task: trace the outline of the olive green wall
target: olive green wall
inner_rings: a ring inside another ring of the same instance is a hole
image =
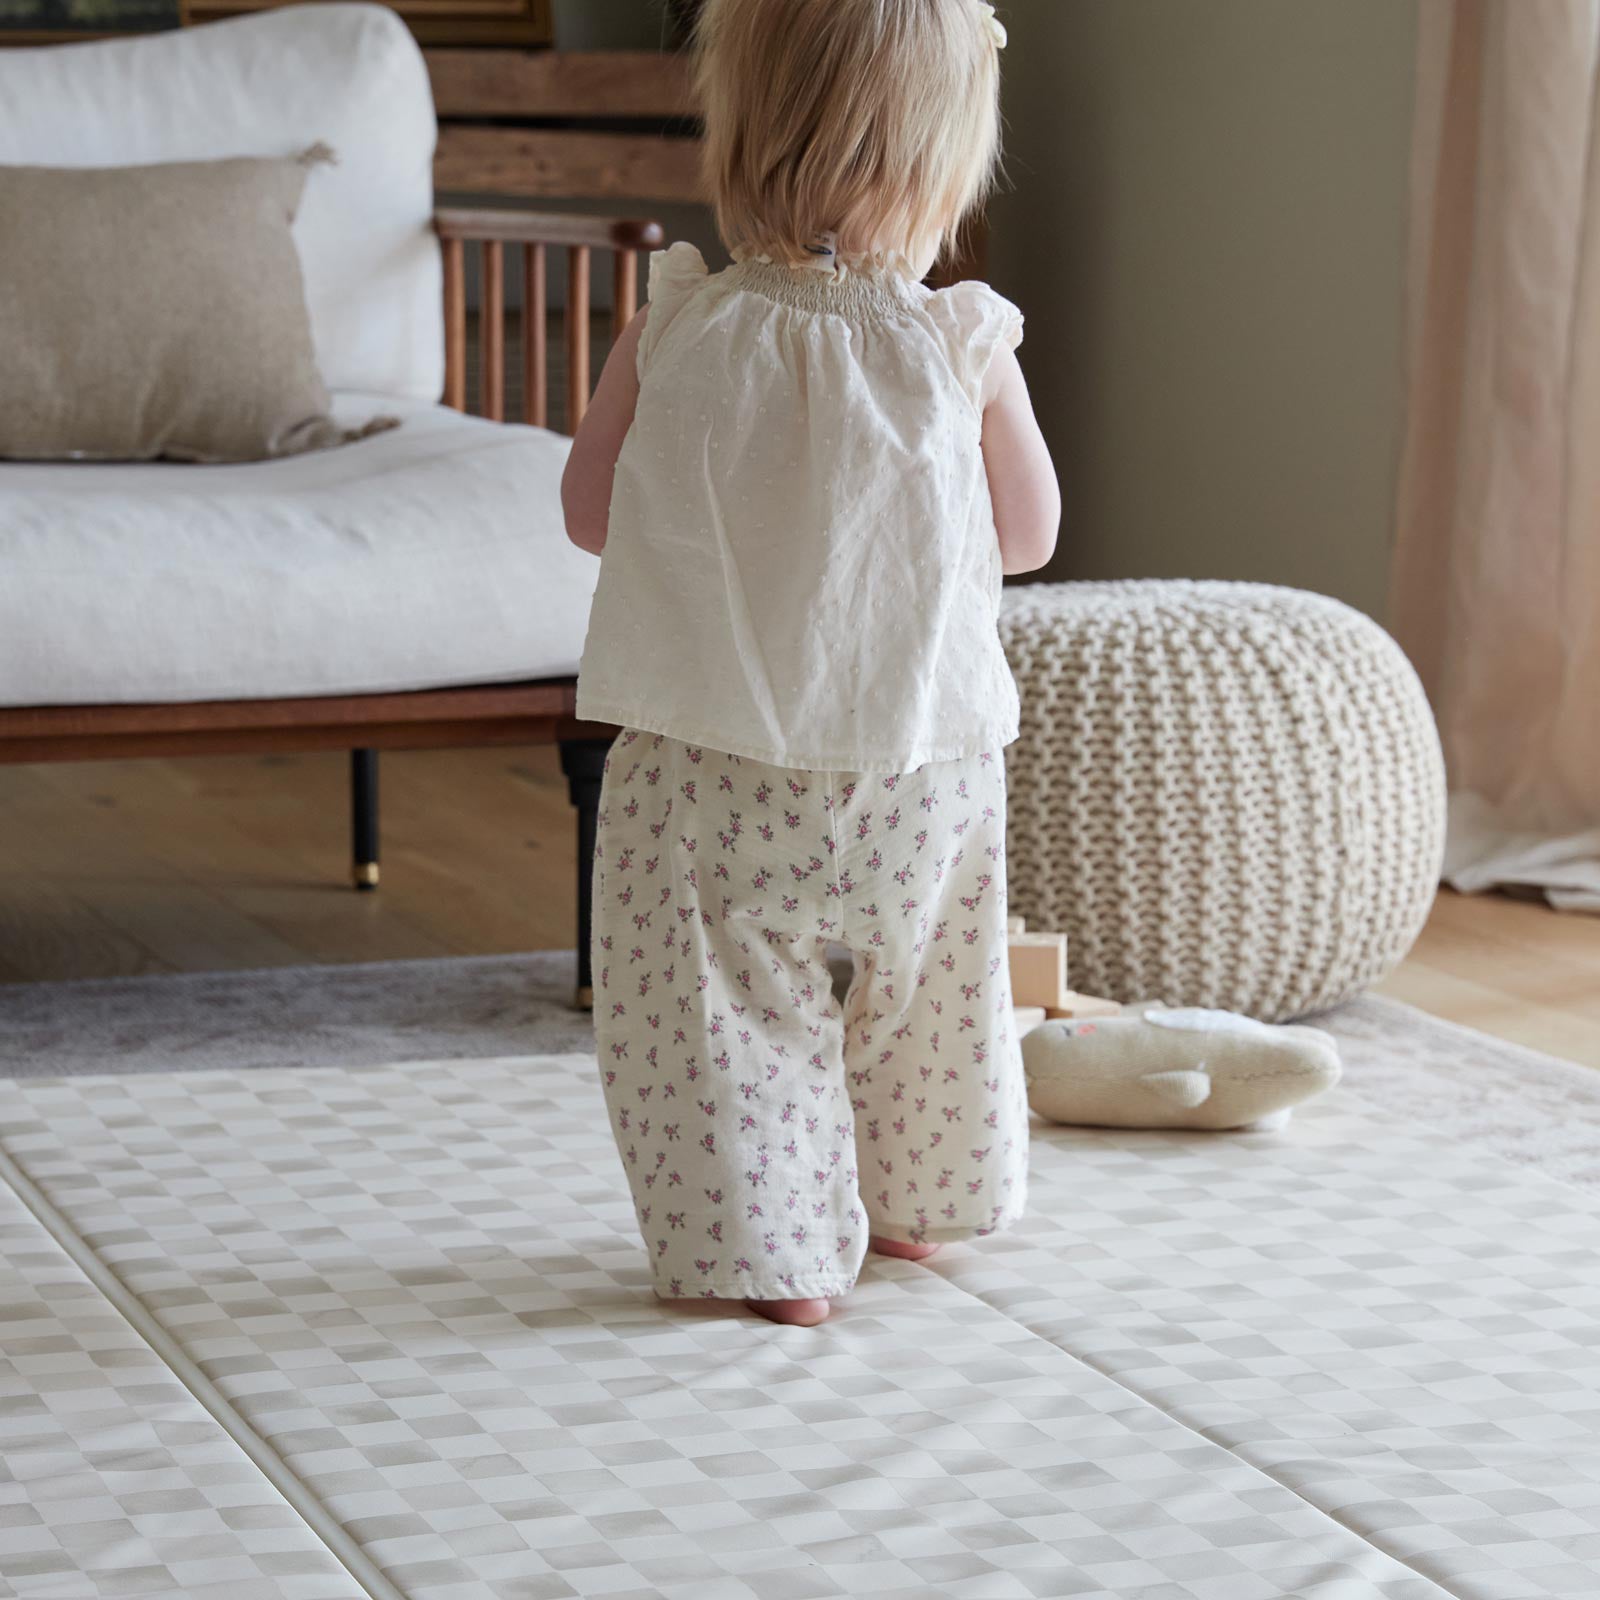
[[[1404,218],[1417,0],[998,0],[1012,37],[1004,58],[1009,187],[992,205],[991,277],[1029,318],[1022,358],[1062,478],[1066,519],[1053,577],[1212,576],[1287,583],[1327,592],[1383,615],[1400,429]],[[562,0],[572,44],[640,46],[664,36],[660,0]],[[673,208],[670,230],[708,245],[713,237],[704,211]]]
[[[1279,581],[1331,593],[1380,616],[1383,610],[1400,428],[1403,233],[1415,23],[1415,0],[1010,0],[1000,6],[1012,34],[1005,60],[1010,189],[992,205],[991,278],[1026,311],[1029,332],[1021,357],[1061,474],[1066,510],[1054,577],[1185,575]]]

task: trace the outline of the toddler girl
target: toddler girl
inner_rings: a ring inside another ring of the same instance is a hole
[[[853,1285],[868,1246],[907,1259],[1009,1225],[1024,1209],[1027,1114],[1007,973],[1002,748],[1017,735],[1016,692],[996,634],[1000,575],[1045,563],[1059,524],[1059,493],[1015,357],[1021,315],[978,282],[930,293],[920,281],[989,184],[997,156],[1000,25],[980,0],[708,0],[698,46],[717,222],[736,264],[717,275],[684,243],[652,258],[648,304],[616,344],[574,445],[562,489],[569,536],[604,558],[578,684],[579,715],[620,725],[601,795],[594,895],[596,1021],[603,1087],[660,1296],[740,1297],[774,1320],[812,1325]],[[852,951],[856,971],[841,1013],[831,989],[827,944]]]

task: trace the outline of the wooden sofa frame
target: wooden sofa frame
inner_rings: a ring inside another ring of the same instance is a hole
[[[557,743],[578,820],[577,1004],[591,1006],[590,902],[595,826],[603,762],[616,729],[575,718],[576,679],[566,678],[409,692],[272,700],[0,708],[0,764],[344,749],[351,752],[353,880],[358,889],[372,889],[378,882],[377,752],[388,749]],[[480,412],[494,421],[505,418],[505,274],[507,245],[519,249],[523,286],[524,417],[534,425],[547,426],[547,254],[553,246],[567,251],[565,430],[574,431],[589,401],[591,381],[590,272],[596,250],[614,255],[614,328],[619,332],[637,309],[639,252],[662,244],[659,225],[598,217],[478,208],[442,208],[434,215],[444,259],[445,404],[467,409],[466,244],[476,241],[481,251],[479,338]]]

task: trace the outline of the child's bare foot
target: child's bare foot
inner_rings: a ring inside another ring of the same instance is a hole
[[[925,1260],[937,1252],[940,1247],[938,1243],[930,1244],[918,1244],[885,1238],[873,1237],[870,1241],[872,1250],[883,1255],[913,1261]]]
[[[828,1299],[809,1299],[765,1301],[750,1299],[745,1303],[760,1316],[779,1324],[806,1327],[817,1326],[829,1318],[832,1308]]]

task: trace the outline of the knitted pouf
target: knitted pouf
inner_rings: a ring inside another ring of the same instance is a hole
[[[1422,688],[1400,649],[1376,624],[1335,600],[1289,589],[1232,583],[1155,581],[1035,585],[1006,589],[1000,628],[1022,697],[1021,738],[1008,750],[1010,908],[1037,929],[1066,931],[1072,987],[1111,998],[1218,1007],[1276,1022],[1328,1008],[1377,980],[1402,959],[1423,925],[1439,877],[1444,837],[1444,773],[1438,737]]]

